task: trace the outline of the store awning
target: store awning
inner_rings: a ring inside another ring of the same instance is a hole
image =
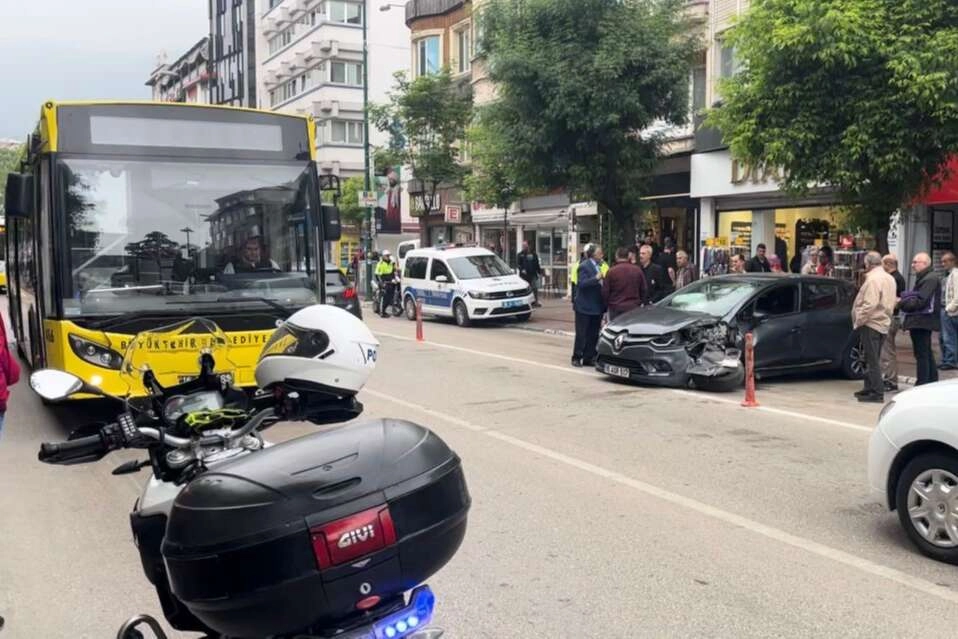
[[[958,157],[951,160],[946,167],[950,175],[941,185],[931,190],[924,202],[927,204],[951,204],[958,203]]]
[[[569,207],[562,208],[546,209],[515,213],[510,216],[509,224],[516,226],[553,227],[567,227],[571,214]]]

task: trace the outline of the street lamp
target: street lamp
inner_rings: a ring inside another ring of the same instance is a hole
[[[367,0],[363,0],[362,41],[363,76],[364,138],[364,157],[365,191],[367,195],[371,190],[370,159],[369,116],[368,50],[367,41],[368,21]],[[367,299],[371,299],[372,295],[371,281],[372,277],[372,267],[370,256],[372,250],[373,216],[373,209],[367,206],[366,213],[367,231],[364,239],[365,285],[365,295]]]
[[[380,12],[386,12],[390,11],[392,7],[402,8],[404,9],[406,5],[405,4],[391,3],[385,3],[380,6],[379,9]]]
[[[190,252],[190,234],[194,232],[194,230],[187,226],[179,230],[186,235],[186,239],[187,257],[190,257],[191,253]]]

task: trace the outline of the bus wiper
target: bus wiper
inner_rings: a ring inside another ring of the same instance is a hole
[[[158,317],[167,318],[173,315],[181,315],[181,313],[175,313],[153,310],[147,310],[145,311],[131,311],[108,317],[98,320],[92,320],[87,323],[89,327],[95,329],[103,329],[130,321]]]
[[[251,297],[243,296],[241,297],[228,297],[218,298],[214,303],[224,303],[250,301],[258,301],[272,308],[282,314],[283,318],[286,319],[292,314],[289,308],[284,306],[275,300],[263,297]]]

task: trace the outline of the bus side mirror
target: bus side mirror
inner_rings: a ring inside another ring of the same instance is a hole
[[[332,242],[337,241],[341,238],[342,234],[340,210],[334,205],[323,205],[321,208],[321,219],[323,231],[323,240]]]
[[[8,173],[5,189],[5,215],[10,218],[31,218],[34,212],[33,203],[33,176],[28,174]]]

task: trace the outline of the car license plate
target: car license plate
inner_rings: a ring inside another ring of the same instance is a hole
[[[179,375],[178,378],[178,383],[182,384],[197,379],[198,375]],[[225,377],[228,384],[232,385],[234,380],[232,373],[221,373],[220,376]]]
[[[604,372],[608,374],[624,378],[630,378],[630,370],[627,368],[606,364],[604,367]]]
[[[521,300],[510,300],[503,303],[503,308],[517,308],[523,306],[524,302]]]
[[[731,358],[725,358],[722,362],[722,367],[728,368],[735,369],[739,367],[740,363],[739,359]]]

